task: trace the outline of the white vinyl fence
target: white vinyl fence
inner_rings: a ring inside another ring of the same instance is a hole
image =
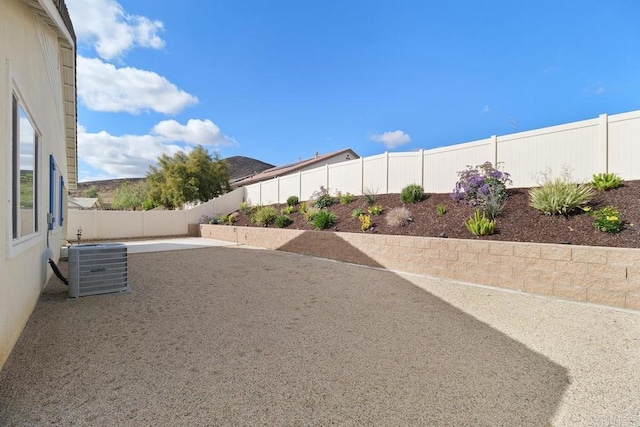
[[[429,193],[446,193],[452,191],[458,178],[457,172],[465,169],[467,165],[478,165],[488,161],[494,164],[501,163],[503,169],[511,174],[514,187],[535,187],[540,173],[549,170],[558,174],[568,167],[576,181],[589,181],[594,173],[611,172],[616,173],[624,179],[640,179],[640,110],[611,116],[603,114],[593,119],[502,136],[494,136],[481,140],[434,149],[411,152],[386,153],[324,166],[283,176],[246,186],[246,201],[253,205],[261,204],[284,203],[288,197],[294,195],[305,201],[322,186],[333,192],[339,191],[359,195],[369,192],[381,194],[388,193],[398,193],[408,184],[420,184]]]
[[[237,189],[233,191],[188,210],[177,210],[125,211],[85,210],[69,209],[67,216],[67,240],[75,242],[78,230],[82,229],[82,240],[93,240],[138,238],[187,235],[189,224],[197,224],[204,215],[218,214],[225,215],[235,211],[244,198],[244,189]]]
[[[187,211],[153,211],[141,212],[119,211],[88,211],[68,210],[68,240],[75,241],[77,231],[81,226],[84,240],[179,235],[187,235],[188,224],[197,224],[203,215],[220,214],[226,215],[236,210],[242,201],[247,201],[250,205],[284,203],[289,196],[295,195],[305,201],[322,186],[334,193],[338,191],[359,195],[369,192],[378,194],[399,193],[406,185],[418,183],[429,193],[446,193],[452,190],[458,178],[457,172],[465,169],[467,165],[478,165],[488,161],[502,164],[503,169],[511,174],[514,187],[531,187],[537,185],[536,176],[547,169],[560,173],[565,166],[572,171],[573,178],[579,181],[588,181],[593,173],[614,172],[627,180],[640,179],[640,110],[611,116],[605,114],[593,119],[502,136],[493,136],[486,139],[439,148],[412,152],[388,153],[331,164],[282,176],[241,188]]]

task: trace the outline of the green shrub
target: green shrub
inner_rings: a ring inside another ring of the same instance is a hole
[[[365,210],[362,208],[357,208],[352,211],[351,216],[353,218],[357,218],[364,214],[365,214]]]
[[[494,233],[495,225],[495,220],[488,219],[485,213],[478,210],[476,210],[474,216],[465,221],[465,226],[473,235],[478,236],[483,236],[490,235]]]
[[[284,228],[291,224],[293,222],[291,218],[289,216],[285,215],[279,215],[275,218],[274,222],[274,226],[278,228]]]
[[[355,200],[355,196],[353,194],[349,193],[344,193],[346,194],[339,194],[338,197],[340,204],[347,204],[351,203]]]
[[[247,215],[250,215],[252,211],[252,209],[248,202],[241,202],[239,206],[239,211]]]
[[[313,217],[312,222],[316,229],[325,229],[331,227],[337,220],[336,215],[331,212],[327,210],[319,210]]]
[[[368,212],[373,215],[380,215],[384,210],[384,208],[380,205],[373,205],[368,208]]]
[[[320,209],[313,207],[308,207],[303,213],[303,214],[308,222],[313,222],[314,217],[316,216],[319,211],[320,213]]]
[[[443,216],[445,213],[446,215],[447,210],[446,206],[443,204],[438,204],[436,207],[436,212],[438,216]]]
[[[594,174],[593,179],[591,183],[592,186],[600,190],[605,191],[612,189],[618,188],[622,184],[623,180],[618,176],[614,173],[601,173],[599,174]]]
[[[297,205],[299,201],[299,199],[296,195],[288,197],[286,201],[287,205],[288,206],[292,207]]]
[[[404,226],[408,224],[412,220],[410,211],[404,207],[399,207],[392,209],[388,212],[386,216],[386,220],[388,225],[394,227]]]
[[[256,211],[251,217],[252,222],[258,225],[266,226],[274,222],[278,214],[275,208],[271,206],[260,206]]]
[[[320,190],[314,192],[311,197],[314,206],[319,209],[327,208],[327,207],[332,205],[336,201],[334,197],[330,195],[329,189],[322,186],[321,185]]]
[[[576,209],[586,205],[591,201],[594,195],[594,191],[592,187],[588,185],[575,183],[571,179],[569,172],[565,170],[561,177],[553,177],[550,172],[542,173],[542,179],[541,186],[529,190],[530,202],[530,206],[542,212],[547,215],[567,215]]]
[[[494,219],[501,213],[505,206],[507,201],[508,197],[506,193],[502,193],[499,195],[497,190],[493,187],[489,187],[487,195],[479,195],[478,201],[480,200],[484,211],[489,217],[490,219]]]
[[[423,200],[424,196],[424,190],[422,186],[415,184],[411,184],[402,189],[400,197],[403,203],[415,203]]]
[[[299,210],[304,215],[307,210],[307,203],[303,201],[303,202],[300,203]]]
[[[369,215],[362,214],[358,217],[361,223],[361,227],[362,231],[366,231],[371,228],[373,224],[372,223],[371,216]]]
[[[369,188],[367,188],[363,190],[365,201],[368,205],[372,205],[375,204],[377,197],[377,193],[376,191]]]
[[[295,212],[295,206],[290,205],[286,205],[281,211],[281,213],[285,215],[289,215]]]
[[[590,213],[595,216],[594,226],[600,231],[610,233],[617,233],[621,231],[623,227],[621,219],[620,212],[616,207],[612,206],[608,206]]]

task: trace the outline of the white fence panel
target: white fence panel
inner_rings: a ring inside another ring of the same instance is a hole
[[[278,179],[274,178],[269,180],[260,182],[262,186],[261,191],[261,205],[267,205],[279,203],[279,196]]]
[[[389,153],[388,166],[388,193],[400,193],[405,186],[412,184],[422,185],[423,180],[422,171],[423,167],[422,162],[423,158],[422,151],[411,152]]]
[[[491,138],[483,140],[424,151],[424,182],[423,186],[426,192],[437,193],[446,193],[452,191],[458,179],[457,171],[462,171],[469,165],[474,166],[489,161],[494,162],[495,152]]]
[[[358,158],[354,160],[347,161],[340,163],[329,165],[329,188],[332,193],[339,191],[343,194],[348,193],[356,195],[362,194],[362,169],[361,162]]]
[[[605,146],[599,142],[599,119],[590,120],[509,135],[498,138],[498,161],[503,163],[504,170],[510,173],[514,187],[529,187],[536,186],[540,172],[550,169],[554,175],[559,175],[566,166],[570,169],[572,178],[579,181],[588,181],[593,173],[605,170]]]
[[[300,176],[299,172],[294,174],[288,175],[280,177],[280,203],[285,203],[287,198],[291,196],[296,196],[300,198]]]
[[[143,211],[96,211],[95,231],[97,239],[107,239],[133,237],[144,237]]]
[[[304,201],[309,200],[312,194],[320,189],[320,186],[327,187],[327,166],[323,166],[318,168],[301,172],[301,195],[300,200]]]
[[[249,205],[254,206],[260,204],[261,194],[261,187],[260,183],[256,183],[241,188],[245,188],[245,200]]]
[[[633,180],[640,179],[640,111],[615,115],[609,117],[608,133],[609,143],[608,160],[609,158],[608,172],[616,173],[625,180]]]
[[[157,210],[159,211],[142,211],[143,229],[142,237],[172,236],[185,235],[188,233],[187,226],[187,215],[188,211],[181,210],[163,211]]]
[[[388,154],[384,152],[384,154],[363,158],[362,170],[363,182],[363,192],[368,193],[383,194],[387,193],[387,166]]]
[[[79,229],[82,229],[82,239],[92,240],[96,239],[96,228],[95,224],[96,220],[95,210],[85,210],[69,209],[66,217],[67,223],[67,234],[66,239],[72,242],[76,242],[77,238],[77,233]]]
[[[197,224],[203,216],[216,214],[227,215],[237,210],[239,206],[244,200],[245,192],[245,188],[239,188],[195,207],[187,211],[187,224]]]

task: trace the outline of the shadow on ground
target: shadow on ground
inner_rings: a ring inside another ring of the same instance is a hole
[[[0,378],[0,424],[5,425],[173,425],[177,424],[198,425],[497,425],[537,426],[550,424],[569,381],[566,369],[390,272],[286,253],[227,247],[129,255],[131,294],[97,296],[66,300],[66,289],[54,279],[50,282]],[[357,250],[338,246],[344,241],[331,241],[329,251]],[[293,251],[297,242],[291,241],[286,249]],[[306,245],[304,235],[298,238],[301,245]]]

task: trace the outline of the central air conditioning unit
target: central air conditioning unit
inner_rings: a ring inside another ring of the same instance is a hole
[[[127,259],[127,248],[124,244],[114,243],[77,245],[70,247],[68,251],[69,281],[68,292],[69,298],[100,294],[130,292],[130,288],[128,284]]]

